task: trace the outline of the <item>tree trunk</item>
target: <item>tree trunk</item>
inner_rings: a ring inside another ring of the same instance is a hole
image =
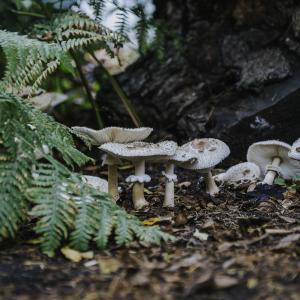
[[[297,7],[299,1],[263,0],[212,1],[202,0],[155,0],[156,10],[155,17],[163,21],[169,32],[176,32],[180,38],[183,46],[176,48],[171,38],[167,40],[165,56],[161,61],[152,53],[142,58],[117,78],[127,94],[134,104],[144,124],[153,127],[163,135],[169,134],[180,143],[196,137],[219,137],[235,148],[236,158],[245,159],[245,152],[254,139],[265,139],[276,138],[290,142],[299,137],[300,120],[299,115],[300,105],[294,107],[295,102],[287,100],[295,97],[295,93],[300,95],[299,65],[300,45],[297,39],[300,28],[300,11]],[[106,107],[106,119],[108,123],[133,126],[115,96],[113,98],[101,96],[101,103]],[[273,114],[268,112],[276,109],[276,105],[283,108],[289,117],[280,115],[280,110]],[[244,144],[240,145],[241,138]]]

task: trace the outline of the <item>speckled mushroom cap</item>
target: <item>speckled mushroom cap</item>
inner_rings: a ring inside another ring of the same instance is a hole
[[[81,177],[83,181],[84,182],[96,189],[100,190],[102,192],[108,193],[108,183],[106,180],[95,176],[83,175]]]
[[[288,156],[292,159],[296,160],[300,160],[300,138],[296,140],[293,144],[289,152],[288,151]]]
[[[256,182],[260,177],[261,172],[259,167],[255,164],[250,162],[245,162],[233,166],[231,167],[224,173],[214,176],[214,180],[217,182],[223,183],[226,185],[236,187],[240,186],[241,187],[244,185],[250,184]]]
[[[111,142],[118,143],[128,143],[136,141],[141,141],[147,138],[151,133],[153,129],[148,127],[132,128],[112,127],[108,127],[100,130],[96,130],[85,127],[73,127],[71,128],[81,134],[85,135],[92,139],[92,143],[95,145],[100,145]]]
[[[160,159],[165,156],[170,156],[174,155],[177,148],[177,144],[172,141],[162,141],[164,142],[157,143],[135,142],[127,144],[115,143],[106,143],[99,147],[99,149],[119,158],[127,159],[133,161],[135,160],[151,158],[151,160],[156,158]]]
[[[253,144],[248,148],[247,157],[247,161],[252,162],[259,166],[262,174],[265,174],[268,170],[268,166],[270,166],[274,158],[277,157],[281,159],[280,166],[277,168],[280,172],[280,176],[286,179],[290,179],[300,173],[299,166],[289,158],[288,153],[291,149],[291,147],[289,144],[276,140],[271,140],[267,141],[257,142]]]
[[[204,138],[202,139],[195,139],[181,146],[184,151],[188,152],[197,157],[197,161],[192,164],[186,163],[180,164],[183,168],[195,170],[201,170],[208,169],[212,168],[226,158],[230,153],[230,149],[225,143],[220,140],[211,138]]]
[[[196,161],[197,157],[192,153],[185,150],[181,147],[177,147],[176,150],[175,154],[171,156],[165,156],[160,159],[160,160],[156,158],[155,157],[154,162],[168,162],[176,164],[187,163],[191,163]],[[151,159],[150,160],[151,162]]]

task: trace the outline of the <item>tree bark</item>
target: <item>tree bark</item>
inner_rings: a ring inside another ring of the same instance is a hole
[[[219,137],[236,149],[236,158],[245,160],[245,152],[252,141],[251,135],[264,139],[275,138],[291,142],[299,136],[297,128],[288,128],[289,124],[276,113],[268,115],[268,109],[274,110],[274,105],[280,106],[280,101],[285,101],[295,93],[300,93],[300,80],[292,80],[299,73],[300,59],[300,44],[297,39],[300,32],[300,11],[298,7],[299,1],[238,0],[221,1],[193,0],[156,0],[155,18],[163,21],[169,32],[175,32],[181,40],[181,48],[174,47],[172,38],[167,40],[165,55],[161,62],[152,52],[142,58],[118,77],[119,82],[135,105],[144,125],[152,126],[164,136],[169,135],[180,143],[196,137]],[[129,125],[130,121],[115,97],[107,97],[103,104],[106,108],[106,117],[109,124]],[[289,115],[290,124],[300,128],[299,109],[292,107],[294,100],[285,109]],[[243,138],[244,144],[239,148],[239,138]],[[261,111],[265,116],[261,120]],[[285,126],[286,130],[279,130]]]

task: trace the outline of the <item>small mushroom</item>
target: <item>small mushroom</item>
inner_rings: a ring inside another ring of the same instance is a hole
[[[174,186],[177,181],[177,176],[174,172],[176,164],[177,165],[179,165],[183,163],[191,163],[195,161],[196,159],[195,155],[186,151],[180,147],[178,147],[174,155],[170,157],[166,157],[159,161],[165,163],[165,171],[162,172],[163,176],[165,176],[166,181],[165,182],[165,192],[163,206],[166,207],[173,207],[175,206],[174,199]]]
[[[213,177],[216,183],[217,183],[222,186],[226,186],[231,187],[234,189],[245,189],[251,186],[255,186],[255,183],[259,180],[260,174],[260,169],[256,164],[249,162],[245,162],[233,166],[231,167],[224,173],[219,174]]]
[[[228,146],[223,142],[217,139],[209,138],[205,138],[201,139],[196,139],[183,145],[182,149],[196,156],[197,158],[196,162],[192,164],[186,163],[180,165],[184,168],[198,171],[204,175],[206,186],[206,192],[212,196],[219,194],[219,189],[214,180],[212,176],[211,170],[214,166],[218,164],[223,160],[230,154],[230,150]]]
[[[248,149],[247,156],[247,160],[254,163],[259,166],[262,174],[266,174],[262,182],[264,184],[272,185],[276,176],[281,176],[285,179],[291,179],[299,173],[299,167],[289,158],[288,154],[292,147],[288,144],[280,141],[274,140],[269,140],[255,143],[251,145]]]
[[[128,143],[136,141],[140,141],[146,139],[151,133],[153,129],[148,127],[134,128],[135,129],[116,127],[109,127],[99,130],[95,130],[90,128],[84,127],[72,127],[73,130],[79,133],[88,137],[92,140],[92,144],[95,145],[100,146],[106,143]],[[118,183],[118,172],[117,165],[120,164],[120,160],[108,154],[102,163],[108,166],[108,180],[109,192],[112,196],[115,201],[119,200]]]
[[[293,159],[294,160],[300,160],[300,138],[298,139],[293,143],[291,148],[288,154],[289,158]]]
[[[126,182],[134,183],[133,188],[133,202],[135,209],[140,209],[144,207],[149,204],[144,197],[144,182],[149,182],[151,179],[149,175],[145,174],[145,161],[148,160],[160,159],[166,156],[174,155],[177,147],[177,143],[170,141],[166,141],[155,144],[143,142],[135,142],[127,144],[114,143],[110,143],[104,144],[100,147],[101,150],[106,152],[110,155],[123,159],[129,160],[134,164],[135,170],[135,175],[130,175],[126,180]]]
[[[96,189],[102,192],[107,193],[108,193],[108,182],[105,180],[101,178],[94,176],[85,175],[81,176],[83,182],[84,182]]]

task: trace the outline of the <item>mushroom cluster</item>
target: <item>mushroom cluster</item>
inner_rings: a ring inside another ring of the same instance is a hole
[[[194,139],[179,147],[175,141],[165,141],[157,143],[144,142],[154,129],[146,127],[132,129],[117,127],[110,127],[99,130],[95,130],[84,127],[72,127],[78,134],[88,137],[92,143],[105,153],[103,164],[108,166],[108,182],[97,177],[83,176],[83,180],[102,191],[110,193],[115,201],[119,200],[118,183],[118,166],[124,160],[130,161],[134,165],[135,172],[126,178],[126,183],[132,183],[132,201],[135,209],[141,209],[148,205],[144,193],[144,184],[152,180],[146,172],[146,164],[154,163],[164,165],[164,170],[162,174],[165,178],[165,193],[163,207],[175,207],[175,195],[174,190],[177,179],[175,172],[175,166],[196,171],[204,177],[207,193],[213,197],[219,194],[221,188],[227,188],[250,191],[254,189],[257,183],[272,185],[277,176],[289,179],[300,175],[300,138],[291,146],[283,142],[275,140],[258,142],[251,145],[247,153],[247,161],[231,167],[225,172],[212,176],[212,169],[230,155],[230,148],[220,139],[208,138]]]

